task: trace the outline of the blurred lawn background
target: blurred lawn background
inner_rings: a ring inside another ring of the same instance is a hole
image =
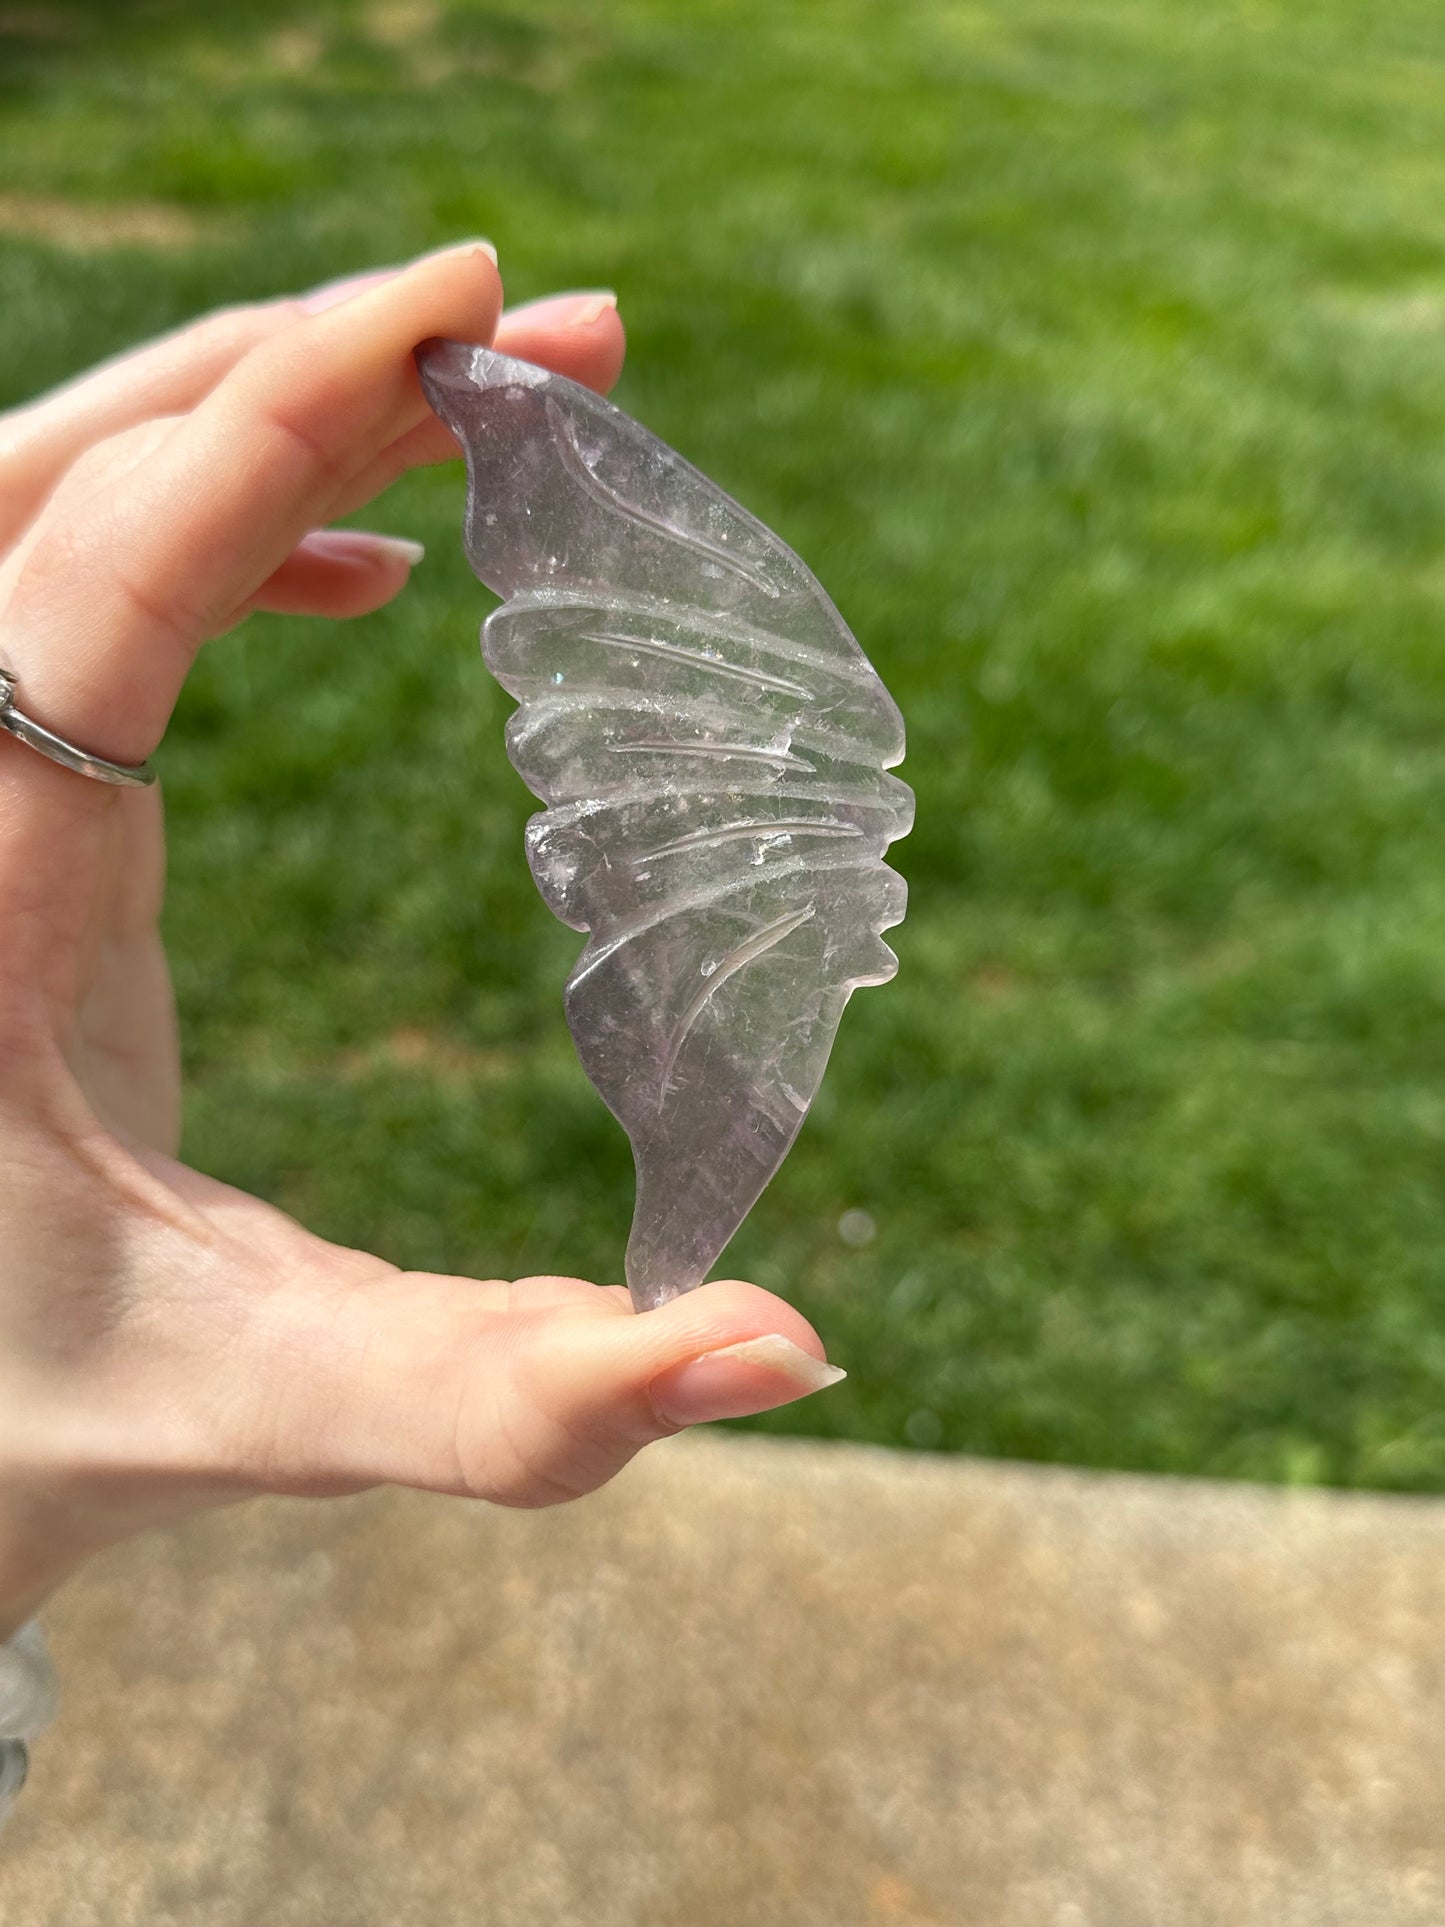
[[[203,307],[291,288],[477,232],[495,239],[511,295],[615,285],[632,338],[620,400],[782,533],[814,566],[904,706],[920,820],[895,857],[913,889],[896,984],[856,998],[804,1137],[724,1262],[799,1302],[852,1377],[768,1427],[1037,1459],[1311,1482],[1445,1489],[1445,11],[1408,0],[999,0],[980,5],[871,0],[544,0],[500,7],[436,0],[202,6],[0,5],[0,400],[13,401]],[[618,1277],[632,1194],[627,1146],[575,1065],[559,999],[577,944],[534,895],[520,841],[531,802],[502,755],[507,700],[482,671],[474,636],[488,603],[459,554],[460,470],[415,476],[363,521],[426,540],[430,556],[395,609],[344,630],[268,618],[206,652],[161,755],[173,827],[172,939],[191,1081],[188,1155],[336,1237],[417,1267]]]

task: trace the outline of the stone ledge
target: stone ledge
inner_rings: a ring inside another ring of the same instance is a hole
[[[72,1585],[48,1615],[68,1702],[0,1851],[0,1919],[12,1927],[748,1927],[1440,1927],[1445,1901],[1445,1504],[1145,1480],[738,1437],[709,1437],[654,1449],[605,1495],[560,1511],[526,1516],[391,1491],[342,1502],[274,1502],[216,1515],[120,1550]]]

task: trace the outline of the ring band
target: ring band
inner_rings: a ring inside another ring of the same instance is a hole
[[[0,669],[0,728],[54,762],[77,774],[115,786],[140,787],[153,785],[158,774],[149,762],[131,766],[116,763],[75,746],[19,711],[13,703],[17,680],[12,672]]]

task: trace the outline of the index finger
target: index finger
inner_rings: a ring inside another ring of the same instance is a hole
[[[247,352],[267,338],[293,325],[307,313],[331,306],[398,271],[393,268],[365,270],[310,290],[307,294],[220,308],[156,339],[127,350],[19,408],[0,414],[0,549],[18,538],[67,469],[91,446],[148,419],[182,413],[193,408]]]
[[[285,300],[219,310],[138,349],[131,349],[29,404],[0,417],[0,548],[17,538],[67,469],[87,448],[142,421],[188,410],[245,354],[265,338],[294,323],[305,312],[299,301]]]
[[[60,488],[40,520],[0,621],[0,654],[19,679],[23,706],[57,731],[118,762],[140,762],[156,746],[197,649],[275,570],[309,529],[328,520],[355,477],[429,412],[411,359],[414,347],[435,334],[489,342],[501,311],[502,286],[489,248],[473,243],[429,258],[344,304],[310,316],[253,349],[144,460],[109,487]]]

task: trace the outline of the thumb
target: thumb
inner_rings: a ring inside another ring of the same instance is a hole
[[[508,1328],[494,1328],[469,1364],[457,1425],[457,1463],[463,1490],[505,1505],[550,1505],[602,1486],[648,1443],[715,1418],[736,1418],[772,1409],[845,1378],[823,1355],[823,1343],[798,1311],[754,1285],[729,1280],[692,1291],[653,1312],[635,1313],[622,1294],[583,1284],[580,1293],[536,1315],[521,1311]],[[555,1285],[555,1280],[530,1280],[514,1289],[525,1301],[527,1285]]]
[[[800,1314],[772,1295],[740,1280],[703,1286],[647,1314],[634,1314],[623,1295],[585,1287],[591,1298],[513,1338],[503,1359],[483,1354],[476,1361],[456,1443],[467,1489],[505,1504],[546,1504],[594,1490],[618,1471],[644,1446],[695,1424],[750,1415],[796,1400],[841,1380],[847,1374],[827,1362],[818,1336]],[[597,1316],[597,1299],[607,1300],[608,1315]]]
[[[642,1447],[693,1424],[765,1411],[833,1383],[845,1375],[825,1361],[819,1336],[793,1307],[755,1286],[737,1281],[708,1284],[646,1314],[633,1313],[625,1291],[562,1278],[533,1278],[510,1284],[392,1271],[340,1293],[289,1292],[270,1297],[264,1357],[240,1377],[264,1395],[242,1431],[264,1441],[264,1458],[253,1466],[254,1448],[232,1441],[222,1454],[230,1470],[254,1471],[259,1486],[319,1490],[389,1481],[525,1507],[546,1505],[593,1490],[619,1471]]]

